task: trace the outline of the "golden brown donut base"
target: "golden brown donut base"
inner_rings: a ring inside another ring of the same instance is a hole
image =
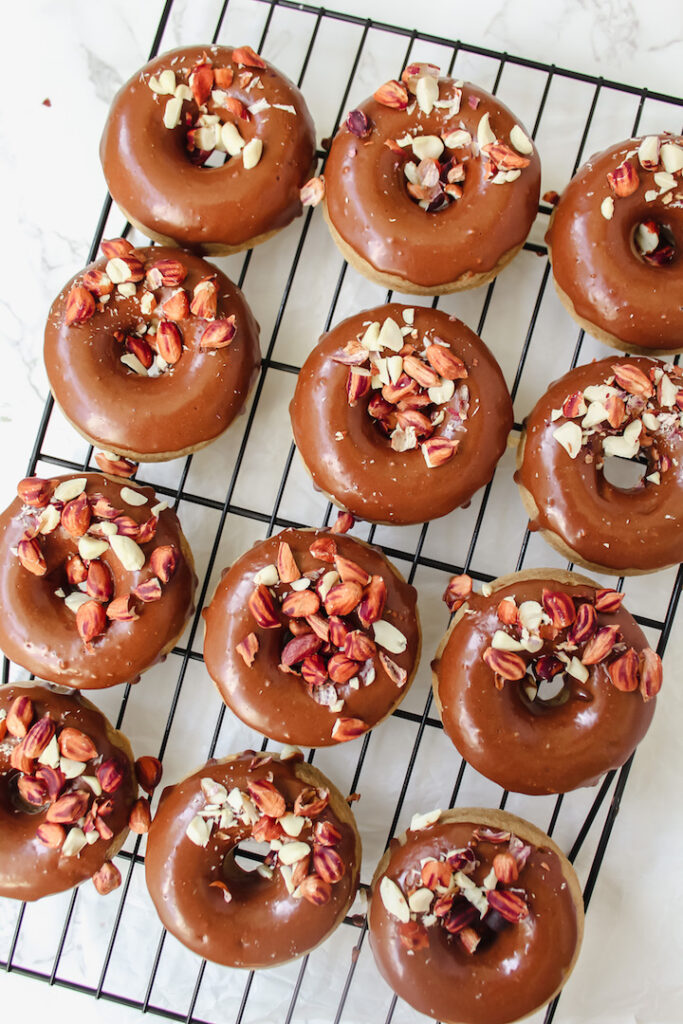
[[[282,960],[259,960],[258,943],[254,947],[254,958],[246,962],[242,956],[231,957],[231,951],[221,947],[222,958],[213,960],[228,966],[263,969],[280,966],[308,954],[320,946],[343,921],[355,897],[358,884],[362,854],[361,838],[352,812],[348,803],[336,786],[316,767],[301,759],[291,758],[280,763],[290,768],[295,778],[306,786],[329,790],[329,807],[337,820],[350,829],[353,835],[353,851],[346,865],[346,877],[350,877],[349,891],[346,898],[339,906],[324,934],[311,945],[306,945],[306,934],[301,939],[303,946],[292,956],[284,955]],[[162,859],[158,864],[155,852],[158,832],[164,827],[164,804],[175,789],[201,773],[210,774],[217,766],[228,765],[238,760],[243,754],[233,754],[191,772],[176,784],[164,790],[150,833],[145,864],[147,881],[151,896],[159,911],[160,905],[167,909],[168,902],[162,899],[159,905],[155,897],[169,871],[168,861]],[[289,922],[278,927],[274,920],[272,930],[279,930],[283,943],[286,939],[285,931],[290,927]],[[324,906],[312,908],[316,912],[325,914]],[[167,927],[167,916],[159,914]],[[271,754],[273,758],[279,761],[279,755]],[[214,959],[204,951],[206,959]],[[184,941],[181,936],[174,932],[180,941]],[[177,846],[173,856],[177,856]],[[191,950],[193,945],[186,943]]]
[[[560,992],[568,980],[574,968],[580,952],[584,933],[585,919],[583,895],[575,870],[563,852],[549,836],[530,822],[506,811],[496,809],[470,808],[443,810],[437,823],[470,823],[508,831],[534,846],[549,848],[559,860],[576,914],[577,939],[574,953],[561,984],[541,1003],[532,1008],[522,1017],[514,1018],[518,1020],[527,1019],[549,1002]],[[389,848],[384,854],[374,873],[371,885],[374,900],[376,886],[389,865],[393,851]],[[453,1017],[442,1017],[443,1024],[470,1024],[469,1020]],[[407,831],[396,838],[403,847],[407,840]],[[476,951],[472,958],[472,968],[476,970]],[[493,1024],[500,1024],[497,1018]],[[509,579],[503,576],[501,580]]]
[[[8,689],[14,690],[25,690],[32,699],[38,699],[35,691],[45,689],[47,700],[52,693],[67,697],[72,696],[83,709],[98,716],[100,720],[106,742],[116,749],[129,766],[130,778],[134,780],[134,755],[130,742],[123,732],[114,728],[108,719],[100,709],[79,692],[70,691],[66,688],[36,681],[22,681],[9,684]],[[35,870],[32,875],[33,885],[31,891],[24,890],[16,897],[29,902],[72,887],[87,880],[87,876],[74,874],[73,880],[65,879],[64,883],[54,888],[49,882],[41,884],[41,874]],[[106,847],[98,850],[100,864],[113,859],[123,846],[129,833],[127,822],[124,828],[116,831]],[[70,864],[76,869],[79,865],[79,857],[73,857]],[[75,724],[72,719],[61,723],[65,725]],[[85,848],[85,856],[92,848]],[[8,892],[4,892],[3,896],[13,896]],[[0,876],[0,889],[3,881]],[[96,849],[102,841],[99,839]],[[134,788],[137,795],[137,784]]]
[[[319,742],[312,743],[310,735],[294,734],[286,723],[282,723],[277,735],[267,721],[260,723],[243,717],[233,703],[228,701],[222,684],[206,666],[208,671],[222,699],[232,711],[248,725],[266,736],[279,742],[290,743],[313,748],[332,746],[340,742],[332,737],[328,738],[319,737]],[[412,684],[419,667],[422,648],[422,635],[420,619],[415,607],[415,628],[417,638],[412,666],[408,671],[408,677],[404,686],[396,689],[396,697],[382,714],[368,725],[368,729],[374,729],[391,716],[404,699]],[[394,564],[384,559],[387,568],[387,575],[393,576],[397,583],[403,586],[407,585],[405,578]],[[211,598],[205,608],[209,610],[222,586],[223,578],[231,569],[225,568]],[[352,537],[353,542],[376,555],[378,550],[372,545],[356,537]],[[319,531],[314,528],[304,528],[297,532],[304,534],[309,532],[312,538],[316,535],[325,536],[328,531]],[[203,618],[204,625],[203,648],[207,659],[207,617],[204,613]],[[363,709],[355,708],[354,713],[344,709],[341,716],[354,715]],[[243,559],[261,545],[256,545],[242,557]],[[332,535],[337,540],[346,535]],[[256,670],[256,661],[251,669]],[[314,708],[318,707],[312,702]]]
[[[562,290],[553,274],[552,278],[557,295],[565,308],[580,327],[590,335],[610,347],[629,354],[659,356],[670,356],[683,351],[683,338],[679,347],[671,348],[663,348],[640,346],[624,342],[614,335],[607,332],[581,316],[576,312],[573,302],[567,293]],[[548,241],[548,256],[552,266],[552,247]],[[552,216],[549,223],[552,224]]]
[[[661,566],[651,569],[627,569],[622,567],[616,568],[599,564],[586,560],[570,547],[558,534],[546,528],[538,528],[534,526],[539,517],[539,509],[532,495],[524,485],[516,481],[522,502],[530,520],[529,528],[540,536],[555,550],[570,562],[596,573],[622,577],[649,575],[653,572],[662,571],[672,566]],[[516,464],[518,470],[522,463],[526,438],[526,430],[522,429],[517,451]],[[553,569],[554,573],[560,571]]]
[[[382,273],[361,257],[341,236],[332,223],[328,215],[326,200],[323,204],[324,216],[332,237],[345,260],[358,272],[371,281],[393,291],[402,293],[429,296],[450,294],[486,285],[497,276],[504,267],[508,265],[523,247],[524,243],[517,245],[502,255],[494,267],[489,271],[477,274],[467,273],[452,282],[426,287],[397,276]]]
[[[118,208],[125,218],[132,226],[146,237],[162,245],[178,248],[184,248],[203,256],[229,256],[250,249],[267,241],[289,225],[266,232],[254,237],[239,245],[235,246],[224,245],[219,243],[187,244],[180,245],[178,241],[170,237],[159,233],[143,224],[117,203]]]

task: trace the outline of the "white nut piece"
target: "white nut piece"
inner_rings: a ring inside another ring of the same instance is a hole
[[[91,600],[90,596],[79,591],[76,591],[66,597],[64,601],[67,608],[74,614],[76,614],[79,608]]]
[[[278,819],[280,825],[286,834],[290,837],[295,838],[300,835],[305,823],[305,817],[293,814],[292,812],[288,812]]]
[[[662,163],[666,172],[673,174],[683,169],[683,147],[674,143],[667,142],[662,145],[660,154]]]
[[[132,506],[141,506],[148,503],[148,498],[141,492],[126,486],[121,488],[120,495],[121,499],[126,503]]]
[[[430,909],[434,895],[428,888],[422,887],[411,894],[408,901],[410,910],[414,913],[420,914],[425,913]]]
[[[242,151],[243,166],[247,170],[252,169],[257,166],[261,158],[263,147],[263,143],[261,139],[255,137],[248,142],[244,147]]]
[[[481,149],[486,145],[490,145],[496,143],[496,138],[490,126],[490,116],[489,112],[486,112],[479,121],[477,131],[477,140]]]
[[[256,573],[254,577],[254,582],[256,585],[275,586],[279,583],[279,573],[275,564],[270,564],[265,566]]]
[[[227,788],[210,777],[203,777],[200,782],[201,791],[208,802],[220,806],[227,802]]]
[[[236,156],[245,147],[245,142],[236,126],[231,122],[226,122],[221,128],[221,141],[227,153],[231,156]]]
[[[278,858],[280,863],[287,866],[291,865],[301,860],[310,853],[310,847],[307,843],[301,842],[285,843],[278,852]]]
[[[84,831],[79,827],[71,827],[61,848],[61,855],[66,857],[77,856],[86,844],[87,840]],[[99,834],[95,832],[96,837]]]
[[[553,431],[553,437],[567,452],[572,459],[576,458],[581,448],[582,438],[582,431],[580,425],[572,421],[567,421]]]
[[[399,654],[405,651],[407,647],[407,638],[392,624],[385,620],[379,620],[373,623],[373,629],[375,641],[383,648],[391,653]]]
[[[457,149],[470,145],[472,141],[472,137],[470,133],[463,129],[458,129],[443,136],[443,141],[446,147],[450,149]]]
[[[611,220],[614,213],[614,200],[612,196],[608,196],[603,199],[600,208],[601,213],[604,219]]]
[[[407,902],[401,890],[395,882],[385,875],[380,882],[380,895],[383,904],[388,913],[403,923],[407,923],[410,919],[410,910]]]
[[[430,75],[424,75],[419,78],[415,90],[415,94],[418,106],[423,113],[427,114],[431,113],[435,103],[438,99],[439,95],[439,89],[438,80],[434,77]]]
[[[180,97],[174,96],[166,102],[163,119],[164,126],[168,129],[174,129],[180,122],[182,107],[182,101]]]
[[[523,644],[503,630],[495,630],[491,643],[492,649],[516,652],[525,649]]]
[[[414,814],[411,820],[410,829],[412,831],[419,831],[433,824],[439,820],[442,812],[439,807],[428,812]]]
[[[423,135],[415,137],[412,147],[414,155],[420,160],[427,159],[438,159],[441,155],[444,149],[444,144],[438,136],[432,135]]]
[[[67,502],[79,496],[85,490],[87,482],[85,478],[77,478],[64,481],[56,487],[53,497],[57,500]]]
[[[378,344],[381,348],[388,348],[397,353],[402,348],[404,343],[400,328],[393,319],[389,317],[384,320],[378,335]]]
[[[195,845],[202,847],[206,847],[210,838],[211,830],[211,825],[203,818],[198,814],[190,821],[185,833],[188,839]]]
[[[109,542],[114,553],[126,570],[131,572],[138,571],[144,566],[145,560],[145,555],[143,551],[136,542],[129,537],[118,535],[111,535]]]
[[[519,125],[515,124],[510,132],[510,141],[513,147],[520,153],[524,155],[529,155],[533,153],[533,145],[531,141]]]

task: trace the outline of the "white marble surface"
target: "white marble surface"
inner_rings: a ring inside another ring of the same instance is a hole
[[[3,290],[0,302],[3,366],[0,376],[0,442],[3,458],[0,498],[4,506],[25,469],[47,390],[42,360],[42,329],[50,302],[66,279],[84,264],[105,191],[96,148],[112,93],[146,60],[162,3],[121,0],[114,4],[36,2],[15,6],[5,37],[5,64],[9,86],[0,114],[0,165],[4,190]],[[653,726],[638,754],[589,913],[583,954],[555,1018],[565,1024],[673,1024],[681,1019],[681,958],[683,886],[679,869],[683,835],[679,794],[683,765],[680,636],[675,630],[666,663],[667,681]],[[473,2],[373,0],[372,17],[663,92],[680,94],[683,82],[683,15],[679,0],[523,0],[480,0]],[[3,1016],[60,1023],[84,1017],[101,1021],[140,1021],[139,1012],[11,976],[0,979]],[[545,188],[562,188],[590,93],[557,89],[539,134]],[[484,334],[510,375],[515,360],[506,360],[507,335],[524,329],[538,283],[540,261],[526,257],[504,274],[495,292],[499,306]],[[329,62],[313,59],[304,86],[323,136],[331,130],[338,100],[337,66],[353,49],[358,36],[342,25],[322,35],[316,51],[329,47]],[[245,289],[269,335],[286,264],[298,239],[297,227],[253,261]],[[97,978],[97,957],[113,911],[83,894],[84,916],[72,930],[60,974]],[[330,295],[314,296],[309,282],[298,281],[293,290],[281,344],[292,359],[302,358],[321,326]],[[520,390],[518,416],[557,367],[544,356],[543,340],[575,342],[576,332],[550,296],[530,354],[539,369]],[[219,2],[178,0],[161,48],[206,41],[212,33]],[[395,73],[406,43],[373,34],[349,99],[363,97],[379,76]],[[50,965],[50,935],[62,925],[64,900],[28,916],[25,931],[38,954],[21,947],[16,961]],[[291,971],[256,981],[245,1021],[282,1021]],[[131,946],[131,993],[135,987],[135,933],[153,953],[159,935],[138,876],[128,897],[134,920],[116,946]],[[608,95],[600,107],[586,152],[628,134],[636,106]],[[265,53],[295,76],[303,54],[295,15],[277,16]],[[267,9],[255,0],[230,0],[224,41],[257,43]],[[331,1019],[321,994],[326,984],[324,955],[311,965],[294,1020],[313,1022]],[[183,1013],[196,975],[196,963],[179,955],[161,975],[162,996]],[[197,1013],[211,1020],[234,1020],[244,982],[225,982],[209,967],[207,987],[225,998],[198,1004]],[[660,614],[673,577],[670,573],[628,584],[629,603],[643,613]],[[502,95],[531,122],[541,78],[524,78],[513,69],[502,81]],[[315,524],[320,511],[296,465],[292,472],[302,488],[286,494],[283,508]],[[412,786],[401,822],[439,789],[439,774],[426,764],[422,777]],[[82,458],[84,447],[56,418],[45,450]],[[483,542],[480,568],[494,572],[510,569],[497,532],[489,523],[490,539]],[[288,423],[276,419],[264,425],[266,439],[278,428],[284,448],[273,442],[271,475],[276,486],[289,443]],[[376,289],[350,278],[339,308],[381,301]],[[388,1000],[364,949],[357,978],[386,1011]],[[433,554],[449,555],[461,540],[448,523],[429,528]],[[515,544],[524,525],[513,490],[495,490],[494,499],[513,521]],[[338,269],[338,260],[320,224],[313,226],[307,245]],[[471,293],[448,305],[475,327],[483,296]],[[351,996],[343,1019],[354,1024],[377,1018],[362,998]],[[141,722],[152,721],[155,710],[142,696],[139,720],[125,723],[135,740],[150,741]],[[212,490],[216,454],[196,462],[195,486]],[[589,794],[578,797],[557,840],[571,843],[571,826],[588,806]],[[363,809],[371,853],[387,839],[372,822],[372,794]],[[644,128],[682,128],[661,121],[670,111],[651,103],[644,112]],[[234,522],[234,553],[258,535],[257,527]],[[340,754],[321,762],[351,779],[354,757]],[[199,753],[186,764],[170,745],[168,779],[199,761]],[[493,73],[490,62],[464,59],[463,73],[485,77]],[[424,578],[425,599],[435,611],[442,579]],[[367,0],[342,0],[330,6],[366,17]],[[347,958],[353,937],[343,930],[328,948]],[[206,557],[205,522],[190,521],[201,557]],[[127,993],[125,967],[118,965],[106,984]],[[379,774],[392,744],[378,735],[375,746]],[[554,560],[540,543],[531,546],[529,563]],[[410,552],[417,535],[392,532],[391,540]],[[428,684],[426,673],[410,707],[420,711]],[[426,650],[445,623],[442,617],[426,631]],[[246,478],[241,494],[258,504],[254,481]],[[531,815],[532,802],[512,798],[510,808]],[[270,485],[261,477],[264,511],[270,508]],[[602,350],[587,340],[582,361]],[[430,56],[434,48],[418,43],[414,56]],[[191,685],[214,700],[199,675]],[[108,234],[119,233],[121,218],[113,214]],[[400,1006],[395,1021],[417,1019]],[[174,480],[172,466],[151,478]],[[472,782],[468,798],[487,800]],[[100,703],[113,714],[117,702],[111,696]],[[388,791],[402,779],[384,775]],[[224,444],[220,453],[234,456],[234,443]],[[551,809],[539,811],[539,821],[547,823]],[[579,857],[583,880],[590,865]],[[540,241],[543,224],[532,235]]]

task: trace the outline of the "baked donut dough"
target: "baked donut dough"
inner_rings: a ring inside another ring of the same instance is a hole
[[[102,713],[82,696],[35,683],[21,683],[0,687],[0,896],[30,901],[71,888],[92,877],[99,892],[106,893],[120,885],[120,872],[110,861],[127,838],[130,816],[139,794],[130,744],[121,732],[114,730]]]
[[[457,291],[487,283],[514,257],[525,241],[537,212],[540,184],[540,161],[532,141],[509,109],[499,99],[471,84],[439,76],[439,68],[428,64],[410,64],[399,81],[388,81],[349,115],[334,137],[325,169],[325,215],[334,240],[351,265],[371,280],[401,292],[432,295]]]
[[[225,571],[205,613],[206,628],[204,651],[205,665],[226,704],[244,723],[274,740],[310,747],[325,746],[355,739],[383,720],[403,699],[418,667],[421,643],[416,591],[377,549],[351,537],[325,531],[290,529],[257,544]]]
[[[516,480],[530,519],[530,530],[539,530],[544,538],[569,560],[598,572],[625,575],[653,572],[683,561],[683,444],[680,415],[683,408],[683,378],[681,368],[655,359],[636,357],[621,360],[613,357],[575,368],[553,383],[526,419],[518,450]],[[644,466],[642,480],[630,487],[618,487],[605,475],[608,459],[632,460]]]
[[[315,129],[301,92],[284,76],[247,46],[238,48],[210,45],[173,50],[149,62],[128,81],[115,96],[99,147],[103,169],[111,195],[127,219],[147,236],[164,244],[178,244],[204,254],[228,254],[262,243],[302,212],[299,191],[311,175],[315,160]],[[212,154],[225,154],[225,162],[218,166],[206,166]]]
[[[140,674],[164,657],[179,640],[192,609],[196,582],[192,556],[175,512],[157,498],[152,488],[93,473],[43,479],[31,476],[18,484],[18,497],[0,516],[0,603],[5,611],[0,619],[0,647],[10,659],[39,677],[74,689],[98,689],[137,680]]]
[[[546,238],[552,263],[554,282],[562,302],[581,327],[606,344],[628,352],[667,354],[683,351],[683,136],[663,133],[623,141],[590,158],[569,183],[553,213]]]
[[[243,409],[260,366],[259,328],[242,293],[225,275],[196,255],[167,247],[137,248],[122,238],[102,242],[103,257],[72,278],[53,303],[46,326],[44,356],[51,389],[67,420],[92,444],[138,461],[162,461],[190,454],[218,437]]]
[[[373,877],[368,938],[380,973],[397,994],[417,1010],[448,1024],[508,1024],[539,1010],[561,990],[576,963],[583,935],[584,917],[582,893],[573,868],[556,844],[534,825],[505,811],[476,808],[461,808],[415,815],[408,830],[390,844]]]
[[[513,424],[512,404],[501,370],[487,347],[465,324],[442,311],[420,306],[414,308],[392,303],[351,316],[323,335],[301,369],[290,411],[295,442],[316,486],[340,507],[368,521],[393,524],[419,523],[437,518],[468,502],[476,491],[491,479]]]
[[[164,926],[191,950],[211,961],[232,967],[261,968],[282,964],[312,951],[340,924],[354,899],[360,870],[361,842],[353,816],[343,796],[317,768],[304,762],[300,750],[281,755],[249,751],[211,762],[163,793],[148,839],[145,863],[147,886]],[[234,860],[238,845],[249,838],[271,846],[262,865],[248,872]]]
[[[479,772],[509,791],[531,794],[561,793],[596,783],[606,771],[622,766],[649,729],[662,679],[662,663],[631,615],[621,606],[622,594],[576,574],[552,569],[530,569],[503,577],[486,586],[486,596],[473,594],[469,576],[453,577],[444,599],[456,613],[433,662],[435,698],[446,732],[462,756]]]

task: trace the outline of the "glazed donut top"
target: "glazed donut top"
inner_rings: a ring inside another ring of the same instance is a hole
[[[146,64],[115,96],[101,142],[100,153],[105,176],[113,198],[134,220],[183,245],[209,251],[212,245],[239,247],[258,236],[284,226],[302,212],[299,191],[309,177],[314,160],[315,140],[313,123],[300,90],[249,47],[232,48],[212,45],[170,51]],[[226,163],[217,167],[202,166],[213,151],[226,154]]]
[[[621,361],[612,357],[574,369],[554,383],[528,416],[515,480],[531,494],[539,512],[530,528],[554,530],[584,560],[612,571],[630,570],[651,571],[676,563],[683,559],[683,380],[680,368],[654,359],[636,357]],[[642,481],[628,490],[615,486],[604,476],[605,462],[610,457],[640,461],[646,467]]]
[[[101,713],[78,694],[62,692],[35,684],[18,684],[0,688],[0,895],[31,901],[74,886],[93,875],[104,863],[117,836],[128,828],[129,815],[138,793],[129,745],[121,733],[114,731]]]
[[[531,570],[509,580],[503,578],[487,596],[472,594],[469,576],[454,577],[444,595],[452,610],[466,603],[455,620],[435,666],[435,687],[445,729],[463,755],[480,772],[514,792],[535,793],[565,792],[582,785],[592,785],[609,768],[622,764],[645,734],[654,713],[654,698],[662,686],[662,664],[631,615],[621,605],[623,595],[609,588],[595,588],[584,577],[545,570]]]
[[[248,752],[211,762],[178,784],[165,790],[150,830],[145,866],[148,887],[164,925],[191,949],[214,962],[239,967],[265,967],[287,961],[318,944],[344,914],[356,890],[361,852],[352,814],[340,794],[312,767],[303,763],[300,750],[288,757]],[[249,873],[234,861],[237,846],[248,838],[270,845],[264,862]]]
[[[415,588],[404,582],[380,551],[350,537],[325,531],[287,530],[255,546],[226,571],[204,616],[206,620],[205,664],[225,700],[240,718],[270,738],[310,746],[322,746],[354,739],[383,719],[401,699],[419,661],[420,641]]]
[[[548,1000],[564,981],[576,954],[581,932],[572,889],[567,882],[557,848],[540,831],[509,815],[513,822],[532,830],[537,846],[510,831],[476,822],[477,809],[470,809],[472,820],[448,820],[466,812],[434,812],[414,817],[410,830],[399,840],[392,840],[388,864],[375,876],[370,913],[370,943],[381,971],[387,979],[415,1008],[442,1021],[490,1024],[517,1020]]]
[[[102,688],[131,681],[158,659],[164,647],[179,635],[192,607],[195,582],[190,554],[175,513],[147,487],[135,487],[97,473],[50,478],[29,477],[18,484],[18,498],[0,515],[0,600],[5,611],[0,622],[0,646],[10,659],[43,678],[77,689]]]
[[[511,111],[499,99],[472,85],[441,76],[434,65],[416,64],[407,66],[401,82],[389,81],[351,113],[334,138],[325,169],[326,207],[330,221],[343,240],[379,272],[394,275],[426,288],[492,270],[504,253],[523,243],[536,214],[540,185],[540,163],[534,145]]]
[[[683,304],[678,300],[683,289],[681,274],[683,251],[683,137],[665,134],[626,140],[592,157],[579,171],[566,188],[553,215],[546,241],[552,246],[553,271],[557,284],[569,297],[577,314],[628,345],[658,351],[679,351],[683,346]]]
[[[51,387],[67,418],[98,444],[117,452],[157,456],[173,453],[208,442],[220,434],[240,411],[259,366],[258,326],[240,290],[215,267],[190,253],[164,247],[136,248],[122,238],[102,242],[104,257],[86,268],[66,285],[51,307],[45,331],[45,363]]]
[[[500,368],[483,342],[460,321],[440,310],[392,303],[351,316],[322,337],[303,365],[290,409],[294,437],[315,483],[351,512],[374,522],[415,523],[443,516],[465,502],[490,479],[513,424],[512,405]]]

